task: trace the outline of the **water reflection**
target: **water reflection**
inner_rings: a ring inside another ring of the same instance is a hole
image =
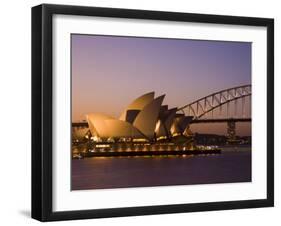
[[[182,185],[201,184],[218,183],[251,182],[251,147],[224,147],[221,155],[198,155],[194,156],[190,155],[174,156],[159,156],[111,157],[103,157],[85,158],[80,160],[72,159],[72,190],[87,189],[123,188],[130,187],[163,186],[174,185]]]

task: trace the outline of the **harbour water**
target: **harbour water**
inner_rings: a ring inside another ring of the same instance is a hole
[[[251,147],[238,147],[232,146],[230,147],[222,147],[222,154],[201,155],[191,156],[147,157],[143,156],[137,157],[97,157],[80,159],[72,159],[72,190],[97,189],[122,188],[133,187],[144,187],[161,186],[182,185],[201,184],[222,183],[251,182]]]

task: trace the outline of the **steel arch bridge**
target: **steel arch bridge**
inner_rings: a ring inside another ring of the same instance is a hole
[[[212,114],[217,108],[221,112],[223,107],[226,106],[226,119],[229,118],[230,103],[234,103],[235,116],[238,111],[238,108],[242,108],[242,115],[241,120],[246,117],[245,110],[245,101],[248,96],[249,98],[249,104],[251,108],[251,85],[242,85],[244,86],[239,86],[223,90],[216,92],[197,100],[182,107],[178,109],[178,112],[182,112],[187,116],[193,116],[193,121],[201,119],[203,121],[202,117],[210,113]],[[242,100],[240,105],[238,107],[238,100]]]
[[[193,118],[190,124],[201,123],[227,123],[227,136],[229,142],[236,142],[236,122],[251,122],[251,85],[243,85],[219,91],[211,94],[195,101],[178,109],[178,112],[180,112],[187,116],[192,116]],[[219,115],[221,116],[222,108],[226,108],[223,117],[213,116],[214,111],[219,110]],[[247,116],[245,112],[246,106],[246,98],[248,98],[248,103],[249,105],[248,110],[249,114]],[[230,103],[235,105],[231,107],[234,111],[234,116],[229,114],[230,108]],[[238,109],[241,109],[240,113],[243,114],[238,114]],[[210,115],[211,113],[211,117],[206,117],[206,115]]]

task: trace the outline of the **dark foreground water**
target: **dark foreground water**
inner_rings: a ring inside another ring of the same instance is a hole
[[[87,158],[79,160],[75,159],[72,160],[72,190],[91,189],[119,188],[132,187],[161,186],[219,183],[244,182],[251,182],[251,152],[249,148],[238,149],[236,148],[227,148],[220,155],[216,155],[181,157],[114,157],[110,158],[106,157]]]

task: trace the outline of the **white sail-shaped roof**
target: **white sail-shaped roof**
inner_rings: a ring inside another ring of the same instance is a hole
[[[165,95],[163,95],[158,97],[144,107],[137,116],[135,120],[134,121],[133,125],[143,133],[147,138],[152,139],[154,136],[155,129],[158,118],[161,105],[164,99]]]
[[[131,124],[128,122],[116,119],[110,116],[100,113],[95,113],[87,115],[87,118],[90,130],[92,134],[92,135],[97,136],[103,138],[110,138],[108,137],[117,138],[123,137],[134,138],[145,138],[145,136],[136,128]]]
[[[160,109],[160,114],[163,113],[165,113],[168,109],[168,105],[162,105]]]
[[[140,111],[141,110],[127,110],[126,114],[126,118],[125,121],[131,123],[131,125],[134,121],[136,117]]]
[[[146,137],[142,135],[140,131],[134,127],[128,122],[116,119],[108,119],[110,120],[105,120],[108,130],[108,137],[117,138],[121,137],[124,138],[144,138]]]
[[[73,128],[72,131],[72,138],[75,140],[82,140],[87,134],[89,130],[89,128]]]
[[[183,133],[186,128],[192,120],[193,118],[193,116],[186,116],[182,115],[180,116],[179,116],[175,118],[171,127],[171,132],[172,134],[177,133]]]
[[[148,104],[153,101],[154,97],[154,92],[149,92],[151,93],[147,93],[139,97],[132,102],[122,113],[119,119],[123,121],[127,121],[126,118],[128,109],[129,110],[141,110]]]
[[[176,114],[177,108],[173,108],[173,109],[168,110],[160,114],[159,123],[160,123],[155,132],[156,132],[156,135],[160,137],[161,136],[168,136],[170,135],[170,131],[174,118]]]
[[[167,105],[161,106],[164,99],[165,95],[160,96],[154,99],[154,92],[150,92],[139,97],[128,106],[121,115],[119,120],[117,119],[102,113],[93,113],[86,116],[90,131],[92,135],[103,139],[112,138],[144,138],[152,141],[155,137],[164,138],[174,134],[183,133],[193,118],[192,116],[188,116],[176,113],[178,108],[168,109]],[[74,137],[78,137],[83,136],[84,131],[79,131],[79,133],[75,132]]]
[[[88,122],[90,131],[91,131],[92,135],[100,137],[110,137],[109,135],[107,126],[105,122],[106,119],[114,119],[114,118],[105,114],[101,113],[90,113],[92,114],[88,114],[87,117],[86,116]]]

